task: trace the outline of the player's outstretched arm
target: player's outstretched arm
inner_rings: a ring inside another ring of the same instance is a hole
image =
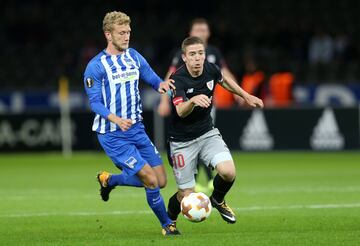
[[[221,69],[221,73],[227,77],[235,81],[236,79],[233,73],[229,70],[227,66],[223,66]]]
[[[163,94],[167,93],[167,91],[171,89],[175,90],[176,88],[174,84],[174,80],[170,79],[168,79],[162,82],[160,82],[158,90],[159,93]]]
[[[252,95],[251,95],[242,89],[235,80],[226,75],[223,75],[223,81],[219,84],[223,87],[229,91],[243,98],[246,104],[247,104],[252,107],[256,107],[263,108],[264,106],[262,100]]]

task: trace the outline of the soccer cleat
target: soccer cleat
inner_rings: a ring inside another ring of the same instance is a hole
[[[181,234],[177,229],[176,226],[176,222],[172,222],[174,223],[171,223],[165,227],[162,228],[162,234],[165,236],[182,235]]]
[[[211,196],[210,195],[210,199],[212,206],[218,210],[220,214],[223,219],[224,220],[229,223],[232,224],[236,222],[236,218],[234,213],[231,208],[227,205],[225,201],[221,202],[223,203],[219,203]]]
[[[105,201],[105,202],[109,200],[109,195],[111,191],[116,187],[112,186],[108,186],[108,181],[111,176],[111,174],[105,171],[101,171],[97,176],[97,179],[100,185],[100,195],[103,201]]]

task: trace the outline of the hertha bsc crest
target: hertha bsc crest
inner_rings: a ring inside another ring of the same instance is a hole
[[[214,86],[214,80],[210,80],[212,81],[209,81],[206,83],[208,88],[210,88],[208,89],[212,91]]]

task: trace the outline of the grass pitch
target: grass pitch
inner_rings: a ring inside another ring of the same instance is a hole
[[[360,245],[360,152],[326,153],[294,152],[260,153],[232,153],[237,167],[237,178],[235,184],[227,197],[227,201],[237,214],[238,223],[231,225],[224,222],[215,209],[208,220],[197,224],[188,222],[181,216],[177,225],[182,234],[178,237],[162,237],[160,230],[160,225],[146,204],[144,189],[118,187],[113,191],[109,203],[102,202],[98,194],[98,185],[95,178],[97,172],[104,169],[113,172],[119,172],[104,154],[96,153],[75,153],[71,159],[64,159],[58,153],[44,154],[32,154],[0,155],[0,245],[233,245]],[[171,170],[166,162],[169,183],[162,193],[166,202],[176,189]],[[204,177],[200,175],[200,182],[205,182]]]

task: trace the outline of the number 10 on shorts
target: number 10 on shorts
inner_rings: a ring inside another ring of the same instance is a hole
[[[181,168],[185,166],[184,158],[182,154],[178,154],[176,155],[172,155],[172,162],[174,169],[176,169]]]

